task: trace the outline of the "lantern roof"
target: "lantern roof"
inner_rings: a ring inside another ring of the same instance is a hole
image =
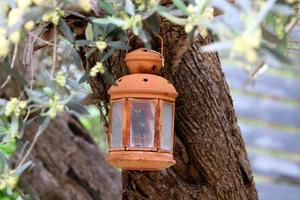
[[[111,99],[126,98],[158,98],[167,100],[174,101],[178,94],[175,89],[171,82],[164,78],[163,77],[151,74],[131,74],[122,77],[116,81],[116,85],[111,87],[108,92],[111,97]]]

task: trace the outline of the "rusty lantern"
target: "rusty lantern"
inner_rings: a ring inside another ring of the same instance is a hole
[[[141,48],[126,54],[125,61],[131,74],[122,77],[116,81],[117,85],[110,88],[108,92],[111,98],[110,103],[109,126],[108,133],[109,151],[107,161],[112,165],[119,168],[131,170],[162,170],[175,164],[173,157],[173,137],[175,105],[175,100],[177,93],[174,87],[169,81],[158,75],[163,64],[164,60],[161,53],[143,48]]]

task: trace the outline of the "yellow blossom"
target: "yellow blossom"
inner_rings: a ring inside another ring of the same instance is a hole
[[[157,0],[149,0],[149,2],[148,3],[150,7],[152,7],[158,4],[160,2]]]
[[[35,24],[34,21],[30,20],[31,21],[26,22],[24,26],[24,28],[28,31],[34,30],[33,29]]]
[[[45,13],[42,17],[42,19],[44,22],[48,22],[51,21],[52,17],[49,13]]]
[[[45,22],[51,22],[55,25],[58,25],[60,17],[65,15],[64,11],[59,8],[55,8],[57,9],[48,12],[43,15],[42,20]]]
[[[0,37],[5,37],[7,32],[8,31],[4,28],[0,28]]]
[[[261,33],[260,29],[257,29],[252,32],[245,32],[240,36],[235,39],[234,44],[233,50],[241,54],[245,55],[248,61],[253,62],[255,62],[257,58],[257,56],[255,50],[256,49],[260,46]]]
[[[52,18],[52,23],[57,26],[59,22],[60,16],[56,14],[56,16],[55,14]]]
[[[187,8],[187,10],[190,14],[194,14],[195,12],[195,6],[191,5],[190,3]]]
[[[9,12],[8,16],[7,23],[8,26],[12,26],[14,25],[21,20],[21,16],[24,14],[24,10],[23,10],[19,8],[14,8]]]
[[[141,26],[142,24],[142,16],[140,15],[136,15],[132,17],[131,20],[131,25],[134,26]]]
[[[5,56],[9,53],[10,49],[10,44],[6,37],[0,36],[0,57]]]
[[[187,8],[187,12],[189,13],[187,19],[187,23],[185,26],[185,31],[186,33],[190,33],[196,25],[200,31],[200,34],[203,36],[207,36],[207,30],[205,27],[205,23],[206,25],[207,21],[211,21],[213,18],[213,11],[214,11],[212,7],[206,7],[203,12],[201,12],[201,8],[197,3],[195,6],[191,4],[189,4]]]
[[[213,13],[214,13],[214,9],[212,7],[208,7],[206,8],[205,9],[203,13],[202,12],[202,16],[204,19],[211,20],[212,20],[214,16]]]
[[[17,6],[21,9],[25,10],[32,4],[32,0],[17,0]]]
[[[64,104],[63,106],[59,101],[59,97],[57,95],[53,95],[55,96],[51,99],[49,101],[48,106],[49,104],[49,109],[48,113],[51,118],[55,118],[56,117],[58,112],[62,112],[64,108]]]
[[[3,14],[7,14],[8,10],[9,12],[10,7],[6,0],[0,0],[0,10],[1,12],[0,13]]]
[[[34,3],[39,6],[50,6],[48,5],[53,3],[53,0],[32,0],[33,2]]]
[[[11,42],[15,44],[19,43],[20,39],[21,39],[21,35],[20,31],[16,31],[12,33],[9,38]]]
[[[39,6],[46,5],[51,2],[48,1],[50,0],[32,0],[34,4],[35,4]]]
[[[90,74],[91,77],[95,77],[98,73],[104,74],[105,70],[104,65],[102,63],[98,62],[97,62],[95,66],[91,69]]]
[[[64,87],[66,84],[66,78],[64,72],[60,71],[59,71],[56,76],[55,80],[60,86]]]
[[[97,49],[98,48],[101,53],[107,46],[106,42],[102,41],[97,41],[96,44]]]
[[[257,54],[255,50],[249,50],[245,52],[245,55],[248,61],[251,62],[255,62],[257,59]]]
[[[27,104],[27,101],[21,101],[16,98],[13,98],[6,104],[5,109],[5,115],[8,116],[12,115],[13,113],[17,116],[19,116],[22,110],[26,108]]]
[[[91,0],[79,0],[79,5],[85,12],[89,12],[90,11],[92,7],[90,1]]]
[[[133,28],[138,27],[142,27],[142,16],[138,14],[138,15],[133,16],[129,17],[126,15],[122,16],[122,18],[126,23],[123,24],[122,29],[125,30],[129,29],[133,29],[134,34],[138,35],[138,33],[134,31],[137,30]]]
[[[207,37],[208,36],[208,32],[206,28],[202,28],[200,31],[200,35],[203,37]]]
[[[193,25],[189,24],[186,24],[185,27],[185,31],[186,33],[190,33],[193,29]]]
[[[14,170],[11,170],[7,172],[2,174],[0,178],[0,191],[8,187],[12,189],[14,189],[17,185],[19,178],[18,176],[14,175]]]

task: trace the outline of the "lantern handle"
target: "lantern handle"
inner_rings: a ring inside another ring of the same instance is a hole
[[[163,39],[159,34],[155,34],[155,36],[159,38],[161,43],[161,52],[160,53],[162,56],[163,58],[163,48],[164,42],[163,44]],[[128,46],[130,42],[130,40],[134,37],[136,36],[132,34],[128,39],[126,43]],[[128,52],[128,48],[126,51],[126,55]]]

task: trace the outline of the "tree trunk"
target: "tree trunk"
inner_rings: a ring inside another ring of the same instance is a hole
[[[35,145],[34,150],[30,158],[35,164],[32,169],[21,177],[20,185],[36,199],[47,200],[116,200],[121,199],[121,174],[113,168],[106,164],[103,154],[99,150],[97,146],[89,135],[76,119],[68,114],[65,113],[60,115],[52,121],[47,128],[42,134]],[[32,141],[38,127],[38,123],[33,123],[25,130],[24,139]]]
[[[163,38],[167,41],[165,49],[169,50],[166,56],[167,69],[163,72],[173,83],[179,94],[176,103],[175,130],[176,134],[174,148],[174,154],[177,164],[167,170],[160,172],[151,172],[123,171],[123,199],[137,200],[146,199],[176,199],[180,200],[187,199],[197,199],[214,200],[218,199],[227,200],[253,200],[257,199],[257,195],[252,175],[243,140],[237,122],[228,86],[224,78],[224,75],[221,69],[219,59],[217,53],[201,53],[201,46],[211,42],[210,36],[205,39],[200,38],[196,41],[185,51],[185,38],[182,37],[182,31],[166,22],[162,22],[161,27]]]
[[[182,27],[174,25],[166,20],[160,19],[161,34],[165,43],[164,47],[165,51],[164,55],[166,63],[163,75],[173,83],[179,94],[176,103],[174,155],[177,164],[170,168],[161,172],[123,171],[123,199],[137,200],[150,199],[173,199],[183,200],[188,199],[219,200],[254,200],[258,198],[243,140],[237,122],[228,86],[225,81],[217,54],[213,53],[205,54],[201,52],[201,46],[211,42],[210,37],[204,38],[199,38],[191,44],[187,43],[186,35]],[[26,183],[32,182],[31,185],[41,199],[77,199],[84,200],[93,199],[118,199],[118,190],[121,185],[115,182],[119,175],[105,164],[102,156],[90,139],[86,140],[87,136],[82,137],[80,126],[73,126],[70,132],[70,126],[59,119],[55,120],[40,139],[36,147],[36,154],[37,164],[43,166],[41,170],[34,168],[33,173],[24,178]],[[120,77],[126,73],[124,61],[124,52],[118,52],[106,63],[116,78]],[[107,90],[109,86],[102,77],[98,76],[89,80],[96,98],[108,102]],[[94,65],[97,60],[92,56],[87,60],[82,60],[87,70]],[[41,177],[47,177],[50,181],[41,180]],[[57,196],[50,198],[49,193]],[[84,59],[84,48],[81,54]],[[47,188],[41,186],[44,182]]]

